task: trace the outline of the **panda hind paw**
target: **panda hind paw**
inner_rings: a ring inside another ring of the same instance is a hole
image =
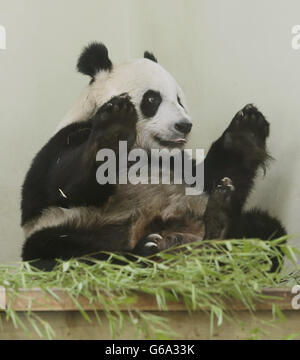
[[[248,104],[236,114],[226,132],[233,133],[248,133],[250,136],[264,140],[268,137],[269,133],[269,124],[262,113],[252,104]]]

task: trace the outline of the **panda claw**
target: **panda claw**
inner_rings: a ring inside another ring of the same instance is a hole
[[[164,238],[161,235],[153,233],[153,234],[148,235],[147,238],[149,240],[153,242],[158,243],[158,241],[162,240]]]
[[[130,100],[130,97],[128,93],[123,93],[118,96],[121,98]]]
[[[111,102],[107,103],[106,110],[106,111],[111,112],[113,108],[113,105]]]
[[[217,185],[216,190],[217,197],[218,196],[226,197],[229,196],[235,189],[231,179],[227,177],[224,177],[221,181],[219,185]]]
[[[147,242],[145,245],[145,247],[149,247],[150,248],[154,247],[157,248],[158,247],[157,243],[153,242]]]
[[[247,104],[244,108],[246,110],[250,110],[255,108],[253,104],[251,103]]]
[[[146,237],[146,241],[147,241],[144,246],[146,248],[154,248],[158,249],[159,245],[159,241],[160,243],[162,239],[163,241],[163,237],[161,235],[153,233],[154,234],[151,234]]]
[[[221,180],[222,184],[222,185],[229,186],[227,185],[232,185],[232,180],[230,178],[226,177],[225,177]],[[221,186],[220,184],[219,186]]]

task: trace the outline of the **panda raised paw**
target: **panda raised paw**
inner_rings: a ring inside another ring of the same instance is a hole
[[[137,120],[137,114],[134,106],[131,100],[129,95],[125,93],[118,96],[112,98],[102,106],[97,112],[93,120],[94,126],[94,132],[100,131],[102,135],[103,131],[108,131],[116,134],[117,136],[120,132],[124,135],[129,134],[133,135],[135,133],[135,129]],[[124,139],[121,135],[121,140],[127,140],[125,135]]]
[[[269,134],[269,124],[262,113],[252,104],[248,104],[241,110],[235,115],[231,123],[225,132],[225,144],[229,147],[236,147],[237,144],[235,140],[236,137],[242,138],[242,136],[247,136],[249,140],[254,140],[256,145],[264,147],[265,141]]]

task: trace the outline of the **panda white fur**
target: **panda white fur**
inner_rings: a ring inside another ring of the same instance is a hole
[[[80,121],[88,120],[93,117],[98,109],[110,99],[123,93],[128,93],[138,115],[136,146],[146,149],[161,148],[163,142],[174,142],[173,146],[181,146],[185,144],[189,132],[192,126],[191,119],[188,113],[183,91],[172,76],[160,65],[156,61],[151,60],[151,55],[147,54],[150,58],[137,59],[109,68],[103,69],[95,73],[92,71],[88,71],[80,61],[78,67],[80,71],[92,76],[92,81],[74,106],[67,114],[59,125],[58,130],[72,123]],[[158,102],[159,107],[150,114],[142,110],[143,106],[150,98]],[[93,44],[85,50],[88,51],[95,51],[99,45]],[[177,127],[182,128],[184,132],[178,131]],[[98,48],[98,52],[101,53],[101,48]],[[88,56],[85,52],[82,57]]]
[[[184,185],[99,185],[96,180],[96,152],[102,147],[117,150],[116,146],[119,141],[127,140],[131,148],[141,148],[147,151],[152,149],[173,148],[183,149],[192,127],[183,92],[173,77],[160,65],[152,54],[145,52],[145,57],[119,65],[113,65],[109,58],[107,49],[103,44],[93,43],[84,49],[78,61],[77,70],[91,77],[90,83],[78,100],[59,125],[55,134],[36,156],[25,179],[22,194],[22,224],[26,238],[22,253],[23,260],[32,261],[38,267],[48,270],[55,266],[55,259],[66,259],[91,255],[101,260],[106,256],[100,251],[107,251],[148,255],[175,245],[202,239],[245,237],[259,237],[263,239],[282,236],[286,232],[278,220],[257,209],[243,213],[243,206],[252,187],[258,168],[264,167],[268,157],[265,144],[269,131],[269,125],[262,114],[252,105],[248,105],[236,115],[221,137],[213,144],[205,159],[205,193],[198,197],[186,197],[184,191]],[[277,268],[279,259],[274,259],[272,270]],[[236,190],[232,188],[231,178]]]

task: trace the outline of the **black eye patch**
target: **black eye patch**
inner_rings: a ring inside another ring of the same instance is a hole
[[[162,101],[162,98],[159,92],[152,90],[148,90],[143,96],[143,98],[140,106],[142,112],[145,117],[150,118],[154,116],[155,116]]]

